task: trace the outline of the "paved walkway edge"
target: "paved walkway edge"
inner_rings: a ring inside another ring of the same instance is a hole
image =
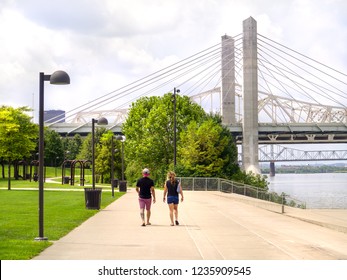
[[[347,209],[303,209],[286,206],[284,207],[280,204],[253,198],[241,195],[235,194],[231,194],[221,193],[220,195],[248,204],[264,209],[285,215],[299,220],[317,225],[337,231],[347,233]]]

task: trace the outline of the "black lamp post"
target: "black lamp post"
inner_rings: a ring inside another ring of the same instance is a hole
[[[174,122],[174,136],[173,140],[174,148],[174,169],[176,166],[177,149],[176,138],[177,123],[176,120],[176,93],[180,93],[180,90],[175,88],[174,89],[173,100]]]
[[[114,189],[113,185],[114,177],[114,136],[112,133],[111,144],[111,182],[112,194],[112,198],[114,195]]]
[[[70,84],[70,76],[65,72],[60,70],[55,72],[51,75],[46,75],[42,72],[39,73],[39,169],[38,173],[39,185],[39,237],[34,239],[40,241],[48,239],[44,235],[44,81],[50,81],[50,84],[63,85]]]
[[[117,187],[118,181],[118,180],[116,181],[114,177],[114,155],[117,150],[118,152],[117,148],[115,151],[114,146],[114,135],[112,135],[111,141],[111,185],[112,193],[112,197],[114,197],[114,188]]]
[[[119,184],[119,191],[122,192],[126,192],[127,190],[127,183],[124,179],[124,143],[126,139],[126,137],[122,135],[118,135],[116,138],[116,140],[120,140],[122,143],[122,148],[121,152],[122,154],[121,158],[122,162],[122,173],[121,175],[122,179]]]
[[[122,172],[121,177],[122,175],[122,181],[124,181],[124,144],[126,137],[121,135],[118,135],[116,138],[116,140],[120,140],[122,143],[122,148],[121,152],[122,154],[121,158],[122,162]]]
[[[92,119],[92,188],[95,189],[95,123],[97,123],[99,125],[106,125],[108,124],[108,120],[105,118],[103,117],[98,120],[94,119]]]
[[[107,119],[102,117],[98,120],[94,119],[92,119],[92,168],[92,188],[85,188],[85,198],[86,208],[89,209],[94,209],[98,210],[100,209],[102,188],[95,188],[95,122],[99,125],[107,125],[108,123]]]

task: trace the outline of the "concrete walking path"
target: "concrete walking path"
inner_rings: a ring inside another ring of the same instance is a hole
[[[286,214],[281,214],[252,205],[255,200],[251,199],[246,200],[238,195],[215,192],[196,192],[184,191],[185,202],[179,204],[179,226],[170,226],[169,212],[167,204],[162,202],[163,192],[156,189],[157,202],[152,205],[151,226],[141,227],[141,222],[136,190],[129,188],[127,193],[52,245],[33,259],[40,260],[142,260],[150,259],[167,260],[221,260],[226,259],[249,260],[289,260],[293,259],[328,260],[347,259],[347,210],[306,210],[285,208]]]

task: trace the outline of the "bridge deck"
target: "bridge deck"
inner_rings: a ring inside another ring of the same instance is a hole
[[[274,143],[278,144],[291,143],[347,143],[347,125],[340,123],[333,123],[331,124],[279,124],[275,125],[271,124],[259,124],[259,144]],[[57,123],[49,126],[49,127],[65,137],[65,135],[72,136],[75,134],[80,134],[81,136],[85,136],[91,132],[91,123],[82,124],[80,123]],[[242,143],[242,125],[238,124],[228,127],[234,136],[238,144]],[[116,134],[121,134],[121,125],[111,125],[106,128],[111,130]]]

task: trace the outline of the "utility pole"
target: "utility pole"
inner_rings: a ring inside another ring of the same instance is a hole
[[[176,93],[180,93],[180,90],[175,88],[174,87],[173,100],[173,106],[174,124],[174,136],[173,140],[174,148],[174,169],[176,166],[176,161],[177,149],[176,136],[177,128],[176,111]]]

